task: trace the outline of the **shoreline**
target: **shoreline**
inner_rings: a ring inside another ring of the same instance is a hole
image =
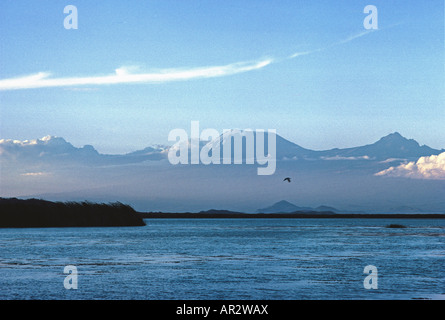
[[[139,213],[143,219],[221,219],[297,219],[305,219],[303,218],[312,219],[346,219],[445,219],[445,214],[343,214],[327,212],[323,213],[269,213],[265,214],[259,213],[204,213],[175,213],[151,212],[143,213],[139,212]]]

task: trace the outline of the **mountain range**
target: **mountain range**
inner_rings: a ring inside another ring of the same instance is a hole
[[[289,202],[285,200],[282,200],[272,205],[265,208],[258,209],[256,213],[282,213],[305,212],[341,212],[341,210],[328,206],[321,205],[315,208],[309,207],[301,207]]]
[[[388,135],[371,144],[349,148],[318,151],[307,149],[276,134],[276,172],[269,176],[257,176],[258,164],[228,165],[172,165],[168,160],[168,152],[176,146],[154,145],[125,154],[101,154],[91,145],[76,147],[61,137],[48,136],[40,139],[21,141],[9,139],[0,139],[0,197],[37,198],[56,201],[70,201],[117,202],[128,203],[140,211],[197,212],[211,209],[226,210],[241,212],[274,211],[309,209],[316,211],[351,212],[445,212],[445,151],[422,145],[395,132]],[[234,130],[212,141],[200,143],[200,148],[211,145],[219,145],[221,149],[228,143],[228,139],[236,139],[250,133],[238,130]],[[292,177],[291,184],[282,180],[286,177]],[[279,203],[284,198],[288,203]],[[243,162],[247,159],[244,151]],[[266,138],[265,149],[268,153]],[[275,207],[269,204],[278,203]]]
[[[0,155],[3,161],[11,160],[18,161],[39,161],[58,160],[71,162],[78,161],[93,164],[118,164],[142,162],[148,160],[160,160],[167,159],[168,152],[172,146],[157,145],[148,147],[144,149],[121,155],[100,154],[92,145],[86,145],[79,148],[74,146],[61,137],[47,136],[41,139],[28,140],[22,141],[7,139],[0,139]],[[445,151],[431,148],[425,145],[421,145],[415,140],[406,138],[396,132],[384,137],[372,144],[356,147],[341,149],[336,148],[322,151],[317,151],[304,148],[276,134],[276,154],[277,160],[382,160],[394,159],[413,160],[424,156],[437,155]],[[237,136],[246,136],[246,131],[235,130],[228,135],[221,135],[216,142],[220,144],[220,150],[223,150],[224,146],[228,139],[234,140]],[[243,162],[246,158],[245,148],[243,148]],[[201,148],[208,143],[201,143]],[[214,140],[208,144],[215,144]],[[232,156],[234,144],[232,142]],[[267,153],[267,140],[265,149]]]

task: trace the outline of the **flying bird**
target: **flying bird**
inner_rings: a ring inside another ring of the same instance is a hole
[[[283,181],[288,181],[290,183],[291,182],[291,178],[290,177],[286,177]]]

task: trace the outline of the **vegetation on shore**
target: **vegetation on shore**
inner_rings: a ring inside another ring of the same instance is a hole
[[[144,226],[145,224],[141,216],[131,206],[123,204],[119,202],[104,204],[106,203],[94,203],[86,201],[80,202],[54,202],[36,199],[30,199],[24,200],[13,198],[0,198],[0,228],[21,228],[44,227],[100,227],[123,226]]]

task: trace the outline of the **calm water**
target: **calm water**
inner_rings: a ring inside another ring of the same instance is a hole
[[[298,219],[198,219],[162,219],[158,220],[146,220],[147,227],[112,228],[0,229],[0,299],[268,299],[422,299],[445,299],[445,221],[423,220]],[[63,284],[66,275],[62,272],[67,265],[75,265],[78,271],[78,290],[66,290]],[[363,283],[366,276],[362,271],[368,264],[378,268],[378,289],[365,289]],[[384,227],[391,223],[407,225],[407,229],[389,229]]]

